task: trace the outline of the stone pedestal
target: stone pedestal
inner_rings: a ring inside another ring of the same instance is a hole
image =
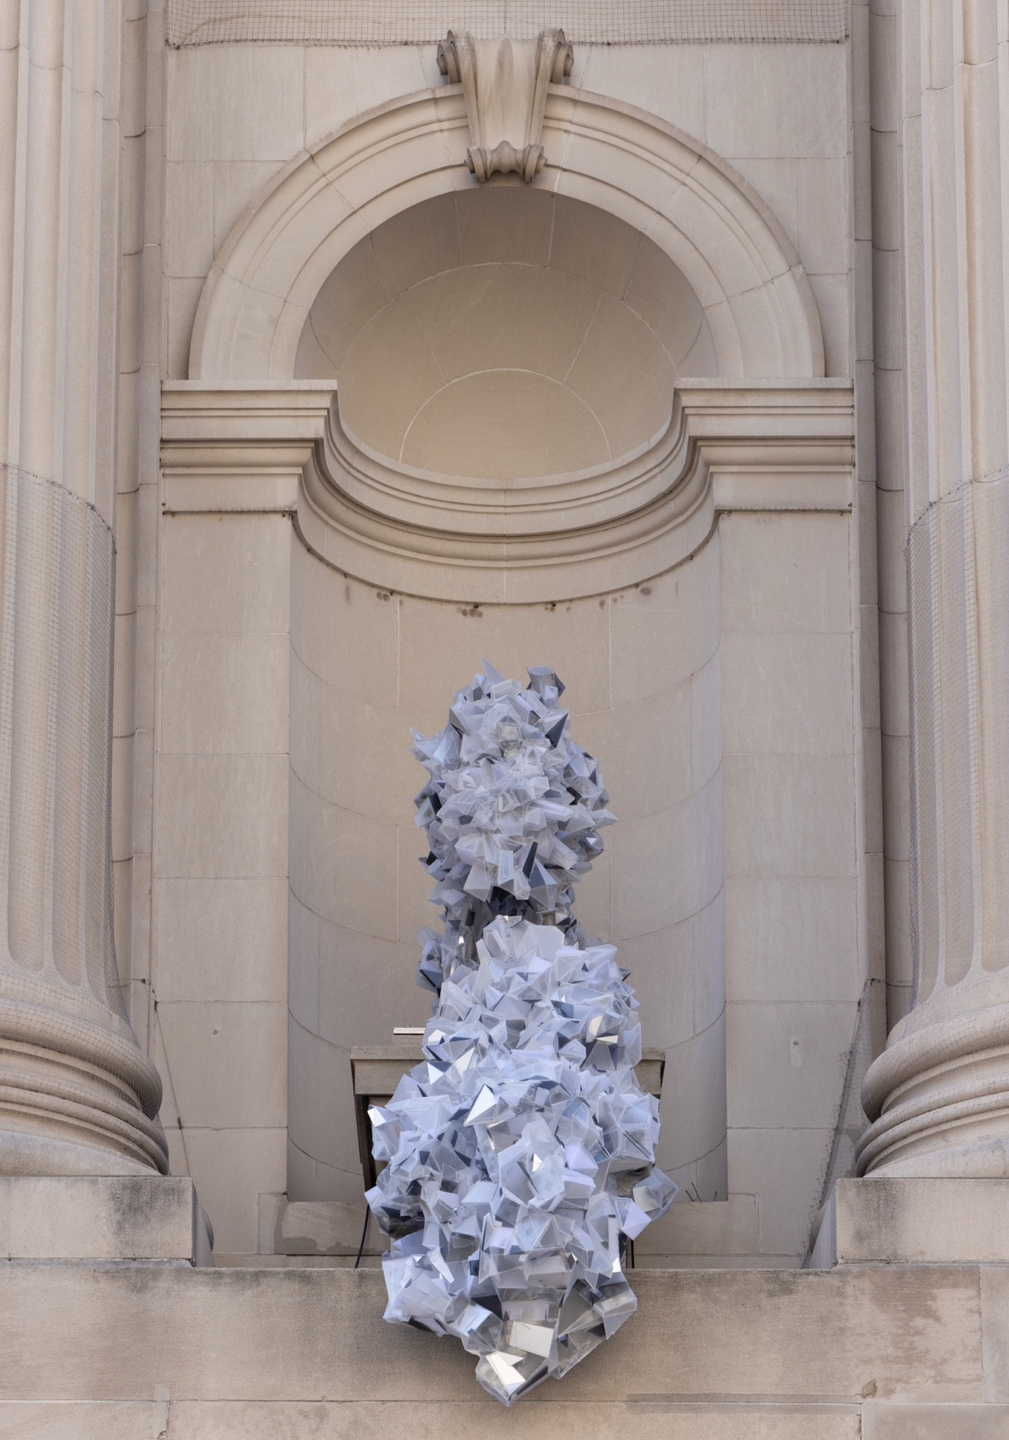
[[[987,1265],[1004,1263],[1009,1255],[1009,1180],[949,1178],[869,1176],[863,1179],[840,1179],[825,1206],[807,1268],[821,1270],[843,1265],[899,1264]]]
[[[130,1176],[115,1177],[81,1176],[0,1176],[0,1258],[16,1261],[170,1261],[203,1266],[212,1265],[212,1231],[198,1201],[192,1180],[186,1177]]]

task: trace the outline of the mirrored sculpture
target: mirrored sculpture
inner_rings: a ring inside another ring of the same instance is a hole
[[[633,1070],[642,1053],[636,1001],[612,946],[589,943],[572,915],[573,885],[603,848],[597,831],[614,820],[595,760],[571,739],[568,713],[559,706],[564,686],[550,669],[532,669],[528,689],[489,668],[453,699],[448,726],[432,739],[415,735],[415,752],[432,777],[417,798],[417,823],[427,830],[430,852],[423,863],[437,882],[431,898],[444,908],[443,934],[423,930],[418,981],[439,995],[424,1037],[424,1061],[403,1079],[387,1106],[371,1108],[375,1158],[386,1165],[366,1199],[393,1245],[383,1260],[389,1301],[384,1318],[456,1336],[478,1358],[476,1376],[489,1392],[508,1405],[548,1376],[559,1378],[634,1312],[637,1301],[622,1271],[624,1246],[667,1209],[678,1187],[653,1165],[659,1126],[657,1102],[641,1090]]]

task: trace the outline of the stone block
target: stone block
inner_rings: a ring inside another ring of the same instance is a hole
[[[593,754],[604,758],[606,783],[614,811],[623,822],[655,813],[683,800],[695,788],[692,773],[691,683],[682,683],[649,697],[633,707],[619,705],[578,717],[576,734],[580,743]],[[703,717],[710,722],[704,725],[705,734],[711,732],[710,717]],[[655,757],[653,763],[643,763],[643,756]],[[632,734],[634,742],[626,744]]]
[[[699,138],[705,138],[705,70],[691,47],[667,46],[662,47],[624,46],[584,47],[585,67],[582,84],[590,91],[619,97],[650,110]]]
[[[987,1402],[1009,1403],[1009,1269],[1002,1267],[986,1267],[982,1267],[980,1288],[983,1354],[984,1398]]]
[[[191,1179],[187,1177],[137,1176],[1,1176],[0,1181],[0,1256],[17,1261],[148,1259],[183,1261],[203,1265],[212,1264],[207,1226]]]
[[[160,550],[162,566],[161,623],[164,632],[196,634],[247,634],[254,631],[287,633],[289,627],[291,538],[289,521],[276,515],[175,515],[160,530]]]
[[[288,748],[288,705],[290,646],[286,634],[253,632],[248,634],[165,635],[162,642],[161,747],[163,753],[220,754],[286,753]]]
[[[258,1240],[258,1198],[260,1194],[281,1192],[286,1182],[286,1158],[287,1132],[282,1128],[269,1129],[251,1128],[216,1129],[193,1127],[180,1132],[183,1142],[182,1150],[215,1226],[215,1247],[218,1255],[250,1257],[256,1255]]]
[[[395,942],[397,917],[390,900],[397,891],[397,833],[394,825],[328,801],[306,786],[295,773],[291,780],[291,841],[290,856],[292,889],[303,904],[329,922],[378,938]]]
[[[709,1028],[687,1041],[669,1048],[666,1054],[667,1103],[664,1111],[665,1127],[659,1144],[659,1159],[663,1168],[676,1169],[709,1153],[721,1143],[726,1134],[726,1042],[724,1018],[720,1017]]]
[[[706,1024],[696,1025],[693,1012],[699,977],[695,972],[709,960],[713,969],[720,970],[720,947],[713,943],[705,944],[711,925],[703,933],[698,926],[712,914],[713,906],[700,914],[663,930],[622,941],[619,953],[621,966],[631,971],[630,980],[640,1001],[643,1032],[646,1043],[668,1047],[681,1043],[715,1019],[723,1006],[717,1004],[714,1014],[706,1017]]]
[[[838,755],[853,752],[852,638],[845,634],[772,633],[728,633],[722,647],[725,753],[730,754],[781,754]]]
[[[759,1251],[769,1256],[792,1257],[797,1264],[804,1253],[832,1143],[832,1128],[805,1129],[783,1128],[730,1128],[728,1139],[728,1168],[733,1191],[757,1195],[759,1210]],[[735,1099],[734,1089],[730,1079],[729,1094],[730,1109]],[[751,1090],[755,1082],[749,1077],[748,1084]]]
[[[304,61],[302,51],[295,47],[266,47],[253,45],[227,48],[197,47],[169,52],[169,159],[175,161],[205,160],[209,156],[224,160],[274,160],[280,165],[301,148],[304,136]]]
[[[851,619],[849,540],[850,520],[845,516],[804,514],[747,515],[723,516],[720,526],[722,549],[722,607],[724,631],[850,633]]]
[[[284,1003],[214,1002],[160,1002],[158,1010],[180,1115],[186,1126],[221,1129],[282,1126],[286,1120],[287,1007]]]
[[[857,942],[857,878],[819,879],[808,877],[735,877],[725,880],[726,991],[731,1002],[838,1002],[852,999],[861,990]]]
[[[705,54],[705,82],[709,95],[718,95],[719,101],[706,107],[706,140],[717,152],[729,157],[768,156],[844,156],[848,144],[847,127],[836,118],[846,113],[846,69],[844,46],[765,46],[756,64],[749,46],[712,46]]]
[[[292,647],[304,666],[348,697],[353,696],[373,706],[396,708],[399,676],[399,617],[404,601],[340,575],[297,544],[291,554],[290,594]],[[427,709],[440,716],[446,693],[451,693],[452,686],[428,697]],[[405,702],[413,707],[408,713],[409,721],[417,725],[424,708],[411,693]],[[458,661],[453,671],[455,688],[460,684]],[[328,616],[330,623],[320,624],[322,615]],[[271,565],[270,556],[263,556],[265,565]],[[437,654],[430,657],[433,663],[440,662]]]
[[[8,1440],[151,1440],[165,1434],[164,1423],[169,1415],[166,1402],[119,1401],[70,1403],[62,1402],[0,1403],[0,1433]]]
[[[708,1258],[741,1255],[756,1252],[758,1247],[758,1209],[756,1196],[736,1194],[725,1200],[698,1203],[685,1200],[673,1205],[664,1217],[647,1228],[635,1241],[635,1263],[642,1268],[651,1268],[653,1256],[695,1256]]]
[[[272,1002],[280,1005],[287,1000],[288,884],[286,877],[160,878],[155,881],[159,1003],[178,1001],[201,1002]]]
[[[826,1207],[817,1239],[816,1265],[903,1264],[1005,1264],[1009,1258],[1009,1179],[894,1177],[868,1175],[861,1179],[839,1179]]]
[[[834,1123],[856,1020],[855,1001],[843,1004],[730,1003],[727,1014],[729,1123],[742,1129],[829,1129]]]
[[[888,1405],[868,1403],[863,1408],[861,1440],[1002,1440],[1009,1432],[1009,1407],[988,1405]]]
[[[713,900],[722,884],[722,832],[721,777],[717,774],[706,786],[686,800],[657,813],[622,822],[607,838],[614,866],[614,938],[660,930],[696,914]]]
[[[276,1253],[283,1255],[315,1255],[356,1256],[361,1241],[365,1215],[364,1204],[355,1206],[338,1201],[289,1201],[282,1196],[270,1240]],[[375,1226],[370,1226],[366,1254],[373,1255],[385,1250],[388,1243]]]
[[[852,756],[794,755],[727,756],[723,768],[725,780],[725,873],[737,877],[792,877],[837,878],[854,875],[857,859],[854,814],[854,766]]]
[[[159,816],[156,859],[158,875],[173,878],[215,878],[284,876],[288,869],[287,815],[289,766],[287,755],[162,755],[159,759]]]
[[[668,574],[613,597],[610,603],[609,647],[611,654],[613,692],[631,704],[696,674],[717,651],[720,643],[719,602],[720,531],[691,559]]]

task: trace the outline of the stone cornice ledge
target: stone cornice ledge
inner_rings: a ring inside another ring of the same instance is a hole
[[[324,434],[335,386],[329,381],[300,381],[284,385],[240,384],[226,388],[188,380],[163,383],[161,445],[163,485],[163,509],[169,512],[295,511],[301,477],[314,446]]]
[[[668,429],[637,454],[579,474],[499,483],[415,472],[357,446],[341,427],[331,382],[314,382],[222,388],[198,382],[174,382],[164,387],[162,433],[165,511],[278,511],[295,513],[304,542],[332,566],[378,586],[440,599],[482,603],[559,601],[637,584],[687,558],[709,536],[719,510],[850,510],[853,476],[853,398],[850,383],[835,381],[687,381],[677,392]]]
[[[711,473],[715,510],[851,510],[853,496],[854,438],[854,405],[852,385],[847,380],[817,379],[794,382],[763,381],[731,382],[716,379],[685,381],[679,391],[691,437],[699,443]]]

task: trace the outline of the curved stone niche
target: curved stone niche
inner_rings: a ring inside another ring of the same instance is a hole
[[[409,727],[431,735],[444,723],[444,694],[480,668],[484,653],[510,675],[563,656],[574,732],[600,762],[620,824],[605,833],[606,852],[578,888],[576,911],[588,935],[617,943],[640,999],[645,1043],[663,1047],[666,1059],[660,1163],[694,1196],[726,1199],[726,1086],[724,1014],[720,583],[718,532],[693,558],[645,585],[562,603],[471,605],[388,593],[336,572],[296,543],[292,550],[291,647],[289,1195],[292,1200],[360,1201],[361,1181],[350,1065],[352,1045],[388,1045],[395,1025],[423,1024],[431,998],[415,986],[418,927],[433,924],[429,877],[418,862],[427,844],[414,823],[413,798],[425,775],[409,754]]]
[[[335,268],[311,308],[298,352],[297,376],[337,379],[342,426],[367,450],[420,471],[506,483],[604,467],[649,446],[667,426],[677,376],[713,376],[718,369],[710,328],[699,301],[672,260],[652,241],[623,221],[588,204],[548,192],[504,183],[435,197],[387,221],[358,243]]]
[[[307,467],[299,519],[306,541],[334,565],[382,586],[448,600],[556,600],[632,584],[677,562],[704,541],[714,520],[706,469],[689,437],[675,387],[683,374],[706,378],[718,370],[708,317],[670,256],[627,222],[584,202],[508,182],[435,197],[389,219],[355,246],[330,274],[310,309],[298,352],[298,379],[337,382],[324,439]]]
[[[602,762],[622,824],[607,836],[607,858],[580,888],[578,911],[590,933],[618,942],[642,999],[647,1040],[664,1048],[673,1081],[664,1102],[663,1160],[694,1195],[725,1198],[725,1085],[722,923],[719,566],[709,472],[691,439],[675,388],[680,377],[717,375],[716,348],[700,301],[666,252],[626,222],[585,202],[508,182],[428,199],[378,226],[336,265],[311,307],[298,350],[297,378],[337,383],[325,433],[305,469],[297,520],[315,555],[296,548],[292,568],[290,1077],[288,1194],[294,1199],[358,1200],[361,1185],[349,1084],[351,1044],[389,1042],[393,1024],[422,1021],[430,1006],[414,985],[417,928],[432,921],[410,800],[421,778],[407,751],[407,728],[439,729],[442,701],[488,658],[517,675],[534,662],[564,667],[579,732]]]

